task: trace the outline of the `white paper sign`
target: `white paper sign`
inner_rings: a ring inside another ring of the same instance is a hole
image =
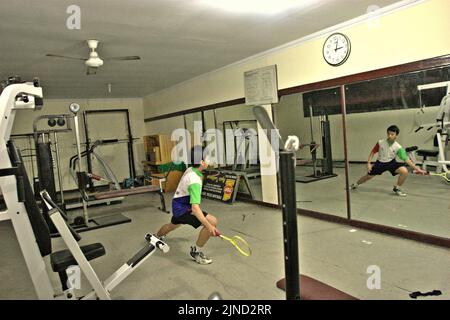
[[[244,74],[245,96],[245,101],[246,105],[252,105],[250,106],[278,103],[278,95],[277,72],[276,65],[275,65],[265,67],[253,70],[247,71]]]

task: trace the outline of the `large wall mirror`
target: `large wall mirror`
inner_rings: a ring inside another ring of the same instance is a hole
[[[329,214],[345,218],[347,217],[347,211],[344,157],[344,149],[342,125],[343,121],[340,106],[340,93],[339,88],[328,88],[311,92],[305,92],[282,96],[278,104],[274,105],[274,117],[282,138],[292,134],[298,136],[303,147],[297,153],[296,178],[297,208],[301,209]]]
[[[444,105],[441,106],[443,99],[450,91],[450,67],[442,67],[351,84],[345,87],[347,111],[346,120],[348,143],[349,175],[351,183],[368,180],[350,191],[352,219],[359,220],[443,237],[450,238],[449,182],[444,177],[433,175],[426,176],[414,174],[405,160],[414,161],[417,166],[433,174],[445,172],[445,167],[437,161],[440,157],[448,159],[448,138],[445,134],[446,130],[438,120],[442,118]],[[369,156],[374,147],[377,152],[371,161],[378,160],[377,167],[387,171],[380,175],[378,170],[373,169],[369,180],[360,177],[366,176]],[[400,131],[395,141],[388,140],[387,129],[393,125],[397,126]],[[392,160],[409,169],[407,174],[401,175],[399,170],[386,163]],[[400,145],[405,151],[406,157],[399,152]],[[448,109],[444,115],[444,121],[448,121]],[[398,186],[401,192],[394,192],[394,186]]]
[[[424,239],[423,234],[435,236],[430,242],[450,239],[450,217],[449,198],[450,176],[447,164],[441,162],[450,160],[448,136],[450,125],[450,56],[445,56],[312,84],[281,90],[279,103],[273,105],[273,119],[282,136],[297,135],[304,147],[296,153],[297,208],[304,212],[321,213],[320,217],[337,221],[348,221],[353,225],[367,225],[370,229],[383,230],[406,236],[415,239]],[[206,143],[223,143],[226,163],[215,166],[221,169],[245,172],[251,191],[251,200],[262,201],[262,186],[259,168],[259,160],[248,153],[252,142],[258,145],[257,124],[251,108],[243,104],[229,106],[188,113],[174,120],[170,118],[156,122],[181,123],[191,132],[194,128],[194,122],[199,121],[203,126],[202,135],[209,136]],[[369,156],[372,150],[377,150],[371,161],[395,159],[397,167],[392,172],[388,170],[360,184],[353,190],[351,185],[367,175]],[[399,129],[395,146],[387,140],[387,128],[394,125]],[[427,175],[414,174],[408,165],[408,161],[425,170]],[[233,137],[216,137],[212,130],[231,130]],[[402,169],[396,172],[404,165],[408,170],[399,181]],[[246,135],[243,145],[235,136]],[[381,153],[380,144],[386,148]],[[242,190],[243,195],[250,192]],[[250,134],[256,131],[256,137]]]
[[[239,175],[239,181],[237,200],[244,198],[249,200],[262,201],[262,192],[261,177],[259,165],[257,123],[251,108],[243,104],[189,113],[179,116],[151,121],[149,125],[150,134],[165,134],[170,137],[173,130],[182,128],[189,131],[190,146],[201,144],[212,152],[215,161],[210,169]]]
[[[210,123],[209,128],[214,128],[222,133],[222,144],[224,153],[223,160],[219,167],[222,170],[239,174],[241,177],[239,187],[239,197],[243,197],[258,201],[262,201],[262,192],[261,177],[259,163],[257,123],[252,111],[252,108],[242,104],[205,111],[205,121]]]

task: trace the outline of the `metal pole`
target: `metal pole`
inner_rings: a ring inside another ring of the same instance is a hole
[[[311,143],[312,145],[315,144],[313,130],[313,109],[311,104],[309,105],[310,113],[310,125]],[[312,155],[313,169],[313,177],[316,177],[316,159],[317,149],[315,146],[311,146],[310,149],[311,151],[312,149],[311,157]]]
[[[348,156],[347,141],[346,118],[346,104],[345,87],[343,84],[340,88],[340,101],[342,117],[343,131],[344,152],[345,166],[345,174],[346,190],[347,212],[347,219],[351,220],[351,204],[350,200],[349,177],[349,165]]]
[[[128,139],[128,143],[129,163],[130,176],[134,182],[134,180],[136,176],[136,172],[134,155],[133,144],[133,138],[131,128],[130,118],[128,109],[126,109],[126,119],[127,123]]]
[[[202,152],[206,145],[205,138],[206,128],[205,116],[204,111],[201,111],[201,115],[202,131],[202,138],[201,140]]]
[[[184,113],[183,118],[183,123],[185,131],[184,130],[185,134],[184,141],[186,149],[187,154],[186,157],[186,167],[188,167],[190,162],[189,157],[190,148],[192,143],[192,141],[190,141],[191,136],[189,130],[188,132],[186,116]],[[188,137],[189,135],[189,139]]]
[[[34,182],[35,174],[33,156],[32,142],[32,138],[33,137],[29,136],[27,137],[30,151],[31,157],[31,167],[33,180]],[[35,154],[36,152],[36,148],[35,148],[34,152],[35,150]]]
[[[216,153],[216,158],[218,161],[218,168],[220,171],[221,167],[221,161],[224,157],[224,155],[222,153],[223,150],[219,149],[220,146],[219,146],[217,133],[218,127],[216,111],[216,109],[213,110],[214,121],[215,135]],[[221,134],[225,134],[224,132]]]
[[[314,141],[313,130],[313,110],[312,105],[309,105],[310,115],[310,131],[311,141]]]
[[[90,141],[88,127],[88,114],[86,110],[83,113],[83,120],[85,135],[85,143],[86,153],[87,169],[88,173],[93,173],[91,158],[89,151],[90,149]],[[88,178],[90,191],[93,192],[94,190],[94,184],[91,178]],[[74,123],[78,126],[78,120]],[[78,139],[80,139],[79,134],[77,134]],[[81,160],[83,159],[79,158],[79,162],[83,161]]]
[[[285,278],[286,300],[300,300],[299,267],[298,240],[297,225],[296,193],[295,170],[296,157],[295,153],[282,151],[280,154],[280,172],[281,186],[282,202],[283,224],[284,253],[285,263]]]
[[[74,121],[75,135],[77,148],[78,158],[79,159],[78,164],[78,168],[79,172],[82,172],[81,161],[81,145],[80,141],[79,130],[78,115],[74,113]],[[87,203],[85,199],[85,194],[82,194],[83,214],[86,226],[87,224],[88,226],[89,218],[87,210]],[[80,191],[80,192],[85,193],[85,187],[84,185],[81,189],[79,185]]]
[[[59,148],[58,143],[57,134],[55,131],[53,132],[55,149],[56,157],[56,163],[58,178],[59,185],[60,191],[61,200],[61,204],[65,204],[64,198],[64,194],[62,178],[60,168],[60,159]]]

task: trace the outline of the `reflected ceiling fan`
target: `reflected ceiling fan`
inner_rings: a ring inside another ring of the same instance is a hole
[[[87,44],[91,51],[88,58],[73,57],[55,54],[46,54],[47,57],[51,57],[68,59],[85,61],[85,65],[87,66],[87,70],[86,74],[91,75],[96,74],[98,68],[102,66],[105,61],[114,61],[112,60],[121,61],[132,61],[142,59],[138,56],[134,56],[112,57],[106,57],[101,59],[96,51],[98,46],[99,42],[98,40],[87,40]]]

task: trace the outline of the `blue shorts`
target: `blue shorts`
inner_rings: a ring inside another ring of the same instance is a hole
[[[393,176],[397,175],[396,170],[401,167],[402,167],[406,166],[402,163],[398,163],[395,159],[387,163],[376,161],[372,168],[371,172],[367,174],[371,176],[380,175],[388,170]]]

